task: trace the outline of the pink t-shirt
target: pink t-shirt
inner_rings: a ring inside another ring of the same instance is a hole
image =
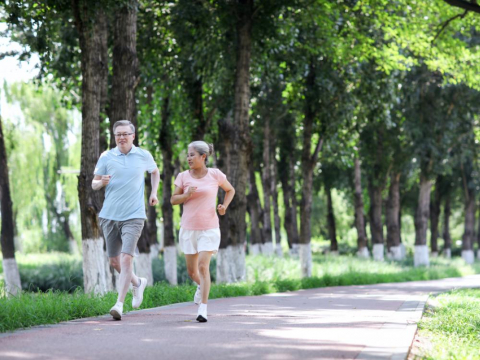
[[[175,180],[173,184],[181,188],[185,194],[190,186],[198,187],[196,191],[191,198],[184,202],[181,224],[182,228],[188,230],[205,230],[219,228],[219,221],[216,212],[216,203],[218,188],[226,181],[226,175],[218,169],[213,168],[209,168],[207,173],[202,179],[196,179],[191,176],[189,170],[180,173]]]

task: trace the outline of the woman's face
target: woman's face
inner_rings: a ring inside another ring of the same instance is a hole
[[[201,155],[192,147],[188,147],[187,161],[188,161],[189,166],[191,169],[195,169],[200,168],[204,166],[205,162],[206,155],[205,154]]]

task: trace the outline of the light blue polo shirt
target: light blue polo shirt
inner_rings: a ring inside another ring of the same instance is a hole
[[[122,221],[137,218],[146,218],[144,189],[145,183],[145,171],[152,172],[158,168],[151,154],[147,151],[139,148],[132,145],[131,151],[126,155],[120,152],[118,147],[104,152],[101,156],[94,170],[94,175],[111,175],[110,183],[106,186],[105,201],[98,217],[111,220]]]

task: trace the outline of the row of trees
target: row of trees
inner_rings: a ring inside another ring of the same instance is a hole
[[[331,194],[333,188],[350,192],[355,211],[359,255],[368,256],[366,228],[369,223],[374,259],[384,260],[384,221],[387,226],[387,250],[395,260],[402,258],[399,214],[411,212],[415,217],[415,265],[428,265],[427,230],[429,217],[432,229],[432,251],[436,251],[440,204],[445,201],[444,239],[448,239],[449,206],[459,188],[465,196],[465,234],[463,240],[464,258],[471,260],[475,230],[476,113],[478,51],[477,18],[466,12],[460,17],[456,8],[444,3],[411,6],[405,1],[261,1],[247,0],[214,2],[180,0],[173,2],[76,0],[69,2],[10,1],[3,4],[12,38],[26,46],[26,54],[37,51],[41,60],[41,76],[50,75],[57,87],[71,93],[81,93],[82,145],[78,192],[81,214],[85,291],[103,292],[112,288],[116,277],[106,264],[98,218],[104,195],[91,189],[92,171],[101,151],[113,144],[110,127],[115,121],[126,118],[136,123],[141,144],[161,158],[165,265],[169,281],[176,283],[176,258],[172,207],[169,202],[173,177],[181,168],[188,142],[203,138],[216,144],[215,165],[224,171],[237,192],[226,216],[221,218],[222,243],[217,262],[218,281],[240,281],[245,275],[245,240],[250,237],[250,252],[274,253],[273,236],[279,248],[282,221],[291,251],[299,255],[303,276],[311,276],[311,218],[314,194],[323,188],[327,197],[327,220],[332,252],[338,249]],[[149,262],[150,247],[156,243],[156,210],[149,209],[147,225],[139,245],[145,263]],[[430,192],[435,183],[433,200]],[[282,220],[280,199],[284,209]]]

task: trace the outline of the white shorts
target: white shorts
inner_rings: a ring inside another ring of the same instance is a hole
[[[180,227],[179,240],[180,247],[185,254],[189,255],[196,254],[203,251],[210,251],[214,253],[214,254],[218,252],[221,237],[219,228],[210,229],[206,230],[189,230],[181,228]]]

